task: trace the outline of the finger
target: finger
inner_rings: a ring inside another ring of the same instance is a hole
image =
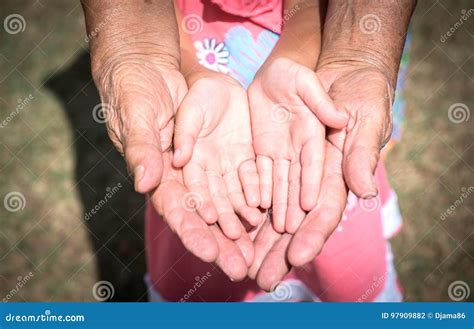
[[[184,99],[179,108],[176,115],[174,134],[174,148],[173,165],[177,167],[181,167],[188,163],[191,158],[195,144],[199,136],[199,134],[204,124],[204,115],[199,101],[197,101],[194,96],[191,89],[188,94]]]
[[[230,203],[228,191],[224,180],[220,174],[216,173],[207,172],[210,191],[213,202],[218,214],[218,223],[224,234],[229,238],[234,240],[239,238],[241,235],[241,224],[239,219],[235,213],[231,203]]]
[[[303,101],[324,125],[334,128],[342,128],[346,126],[349,119],[349,115],[342,110],[338,110],[333,101],[329,96],[320,81],[315,72],[307,68],[303,68],[298,71],[296,82],[297,93]]]
[[[291,234],[295,233],[305,216],[305,212],[301,207],[300,201],[301,179],[301,166],[298,162],[294,162],[296,163],[291,164],[289,178],[288,205],[286,216],[285,231]]]
[[[279,283],[290,270],[291,266],[288,262],[286,258],[288,246],[290,243],[292,236],[289,234],[283,234],[267,254],[262,264],[256,280],[259,287],[264,290],[269,291],[276,287],[277,283]]]
[[[290,161],[282,159],[280,160],[275,160],[273,170],[273,199],[272,208],[273,210],[272,215],[273,225],[276,231],[282,233],[285,231],[285,222],[288,200],[288,191],[289,173]]]
[[[260,155],[257,155],[257,159],[256,161],[257,165],[257,169],[259,177],[260,192],[261,198],[260,206],[265,209],[270,208],[272,200],[272,191],[273,179],[272,175],[273,165],[273,161],[268,157]]]
[[[214,236],[219,248],[219,252],[216,261],[216,263],[221,269],[230,279],[234,281],[238,281],[242,280],[246,277],[247,273],[247,266],[246,261],[239,248],[237,244],[233,241],[224,236],[221,230],[217,226],[213,225],[210,228],[210,229]]]
[[[135,190],[140,193],[146,193],[156,188],[160,183],[163,171],[163,165],[162,152],[159,139],[158,134],[150,132],[148,127],[137,125],[131,125],[129,132],[124,138],[123,149],[125,158],[129,171],[133,174]]]
[[[254,241],[255,255],[254,260],[248,271],[248,276],[253,279],[255,279],[262,264],[267,254],[270,250],[276,241],[280,238],[281,234],[275,231],[272,226],[271,219],[269,219],[264,222],[257,235]]]
[[[383,136],[384,126],[383,117],[384,109],[374,110],[366,113],[358,112],[355,119],[355,123],[352,129],[348,132],[344,146],[343,172],[349,187],[355,195],[361,198],[369,198],[374,197],[378,194],[375,182],[374,173],[379,159]]]
[[[325,154],[325,146],[324,129],[323,127],[320,133],[316,136],[309,139],[303,146],[300,157],[302,170],[301,177],[301,205],[304,210],[309,211],[313,209],[316,205],[319,194],[323,170]]]
[[[247,204],[251,207],[258,207],[260,204],[260,197],[259,178],[255,161],[255,159],[250,159],[240,164],[239,169],[239,177],[244,191],[245,197]]]
[[[342,155],[340,151],[331,144],[327,142],[325,166],[320,195],[317,207],[310,212],[304,220],[295,235],[289,247],[288,254],[289,262],[294,266],[301,266],[313,260],[321,250],[324,244],[327,239],[337,226],[340,221],[346,205],[347,197],[347,191],[342,174],[341,167]]]
[[[212,224],[216,222],[218,218],[218,214],[210,194],[208,183],[207,176],[203,168],[195,163],[191,162],[183,167],[183,177],[185,186],[191,191],[185,201],[185,206],[189,208],[194,208],[199,214],[208,224]]]
[[[261,212],[255,207],[250,207],[246,204],[244,196],[237,173],[238,172],[231,172],[226,174],[224,178],[226,185],[230,201],[235,212],[253,226],[260,224],[263,219]]]
[[[205,262],[212,262],[216,261],[219,251],[218,245],[213,233],[209,229],[208,225],[202,220],[196,212],[185,209],[183,201],[189,192],[184,186],[176,182],[165,182],[152,194],[151,199],[154,206],[164,218],[173,232],[177,234],[186,249]]]
[[[239,248],[245,260],[247,267],[251,266],[254,260],[255,253],[255,249],[252,241],[249,235],[245,230],[243,226],[242,227],[242,231],[241,236],[239,239],[235,240],[235,242]]]

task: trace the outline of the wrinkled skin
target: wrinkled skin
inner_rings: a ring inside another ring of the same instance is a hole
[[[125,158],[129,171],[134,175],[136,192],[145,193],[157,187],[160,182],[163,171],[163,164],[162,153],[170,148],[172,140],[174,125],[174,115],[187,90],[185,80],[179,71],[171,66],[153,62],[149,56],[135,55],[137,56],[122,56],[119,61],[110,61],[102,65],[93,75],[99,90],[105,114],[108,133],[115,147]]]

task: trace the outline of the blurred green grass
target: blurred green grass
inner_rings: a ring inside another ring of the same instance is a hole
[[[101,275],[90,231],[83,223],[83,199],[77,189],[78,179],[75,164],[96,159],[79,158],[74,146],[77,136],[64,109],[64,102],[45,85],[49,78],[65,70],[87,49],[82,12],[78,1],[43,0],[35,2],[6,0],[0,4],[1,20],[13,13],[22,14],[26,23],[25,31],[12,35],[0,28],[0,117],[1,121],[15,110],[19,100],[31,94],[34,98],[6,127],[0,128],[0,198],[13,191],[21,192],[26,201],[25,209],[10,213],[0,206],[0,298],[4,296],[31,271],[35,276],[10,299],[17,301],[74,301],[93,300],[91,288]],[[471,110],[474,106],[474,63],[473,52],[474,18],[470,18],[443,44],[439,38],[461,18],[461,9],[470,9],[471,1],[419,1],[412,25],[413,36],[410,67],[407,79],[405,96],[407,100],[406,124],[401,143],[397,144],[388,156],[387,165],[391,182],[398,194],[405,226],[393,242],[396,265],[407,301],[448,301],[448,285],[455,280],[465,281],[474,291],[474,273],[473,196],[467,199],[443,222],[440,217],[460,196],[462,187],[473,186],[474,159],[472,119],[456,125],[448,119],[448,108],[455,103],[465,103]],[[136,238],[133,252],[122,242],[112,246],[104,244],[112,255],[128,252],[132,263],[139,261],[139,269],[143,270],[143,244]],[[119,298],[135,300],[127,291],[133,289],[129,272],[135,270],[118,271],[112,266],[109,274],[125,282]],[[91,88],[92,81],[72,80],[56,88],[71,88],[81,95]],[[127,220],[140,221],[134,210],[142,207],[144,201],[136,196]],[[115,160],[108,152],[104,158],[111,166]],[[76,110],[91,112],[91,108],[77,106]],[[98,199],[104,192],[99,190],[93,195]],[[105,218],[108,210],[103,210],[99,215]],[[127,186],[127,193],[131,193],[131,186]]]

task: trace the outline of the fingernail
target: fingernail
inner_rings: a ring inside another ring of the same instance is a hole
[[[145,171],[145,167],[142,165],[140,165],[136,167],[134,171],[135,189],[137,189],[138,185],[138,184],[142,179],[144,176]]]
[[[364,195],[362,198],[363,199],[370,199],[376,197],[377,193],[376,191],[371,191],[365,194]]]

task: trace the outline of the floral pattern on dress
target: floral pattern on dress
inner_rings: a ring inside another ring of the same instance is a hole
[[[197,57],[200,64],[209,69],[217,72],[226,73],[230,72],[227,66],[229,54],[223,42],[218,43],[216,38],[206,38],[202,41],[195,41],[194,45],[197,51]]]

